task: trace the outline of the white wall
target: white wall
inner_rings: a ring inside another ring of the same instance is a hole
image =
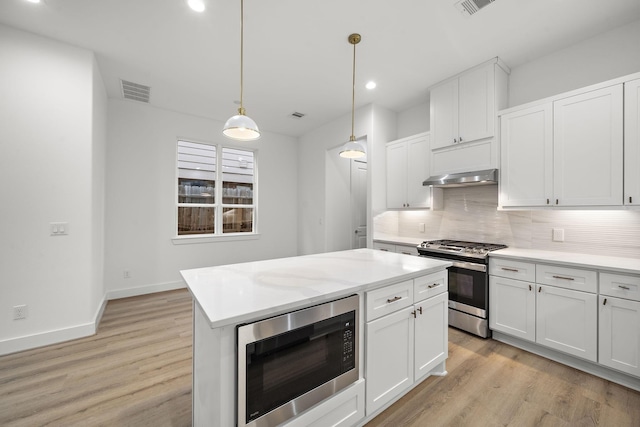
[[[297,146],[295,138],[264,132],[260,140],[247,143],[238,143],[221,136],[223,123],[160,109],[133,101],[109,99],[107,165],[105,280],[109,299],[184,286],[178,270],[297,255]],[[172,239],[176,234],[176,146],[178,138],[237,147],[258,147],[258,220],[260,239],[191,244],[173,244]],[[124,279],[123,270],[129,270],[132,278]]]
[[[430,129],[430,100],[428,97],[424,103],[418,105],[398,113],[397,116],[397,139],[398,139],[429,131]]]
[[[100,213],[103,190],[101,176],[103,168],[105,96],[93,53],[0,25],[0,118],[0,179],[3,183],[0,198],[0,330],[0,354],[7,353],[90,334],[94,331],[96,314],[103,298],[100,257],[102,220]],[[49,222],[69,222],[68,236],[50,236]],[[13,320],[13,305],[28,305],[28,319]]]
[[[566,48],[513,68],[509,80],[509,106],[515,106],[557,94],[640,71],[640,20],[580,42]]]
[[[298,172],[299,179],[298,236],[298,250],[300,254],[310,254],[328,251],[327,238],[327,227],[336,226],[326,219],[337,219],[336,209],[340,206],[341,195],[345,192],[327,187],[327,182],[340,183],[339,177],[326,177],[327,170],[326,159],[327,151],[347,142],[351,133],[351,115],[346,115],[302,136],[299,143]],[[369,224],[372,224],[371,212],[379,210],[384,203],[385,173],[384,144],[388,141],[394,139],[396,134],[396,120],[395,113],[377,105],[368,105],[355,111],[355,136],[359,139],[366,136],[367,146],[368,180],[368,195],[367,206],[369,214]],[[351,217],[347,215],[345,220],[350,221]],[[327,209],[331,209],[329,215]]]

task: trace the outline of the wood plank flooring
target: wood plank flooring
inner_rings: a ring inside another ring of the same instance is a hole
[[[192,316],[191,299],[186,289],[111,301],[108,304],[96,336],[0,357],[0,426],[149,426],[160,427],[189,426],[191,422],[191,390]],[[450,328],[448,376],[430,378],[369,423],[366,427],[483,426],[640,426],[640,393],[492,340],[484,340]]]

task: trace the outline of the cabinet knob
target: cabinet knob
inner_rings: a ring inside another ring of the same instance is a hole
[[[454,138],[453,142],[456,143],[458,142],[456,138]]]
[[[459,137],[459,142],[462,142],[463,141],[462,137]]]
[[[555,204],[558,205],[559,204],[559,200],[557,199],[556,198]]]
[[[546,202],[547,206],[550,202],[550,201],[547,197]]]

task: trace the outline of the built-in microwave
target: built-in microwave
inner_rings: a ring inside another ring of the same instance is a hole
[[[293,417],[357,381],[359,376],[358,340],[359,330],[359,298],[358,294],[249,324],[237,326],[237,426],[263,427],[276,426]]]

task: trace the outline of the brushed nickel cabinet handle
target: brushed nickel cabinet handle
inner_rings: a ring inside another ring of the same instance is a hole
[[[431,285],[428,285],[429,290],[430,289],[434,288],[441,285],[439,284],[441,283],[435,283]]]
[[[401,299],[403,298],[399,296],[397,296],[391,299],[387,299],[387,303],[392,303]]]
[[[575,279],[570,277],[566,277],[554,275],[551,277],[558,279],[574,281]]]
[[[502,267],[501,269],[505,271],[515,272],[519,272],[519,270],[517,269]]]
[[[627,286],[622,285],[618,285],[619,288],[626,290],[630,290],[631,289]]]

